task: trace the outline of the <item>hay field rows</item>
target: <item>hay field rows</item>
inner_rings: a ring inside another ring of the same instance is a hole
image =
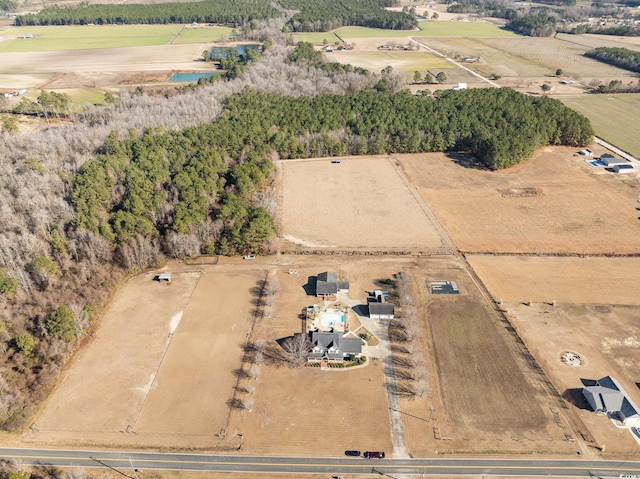
[[[520,38],[521,36],[513,31],[507,30],[491,23],[483,21],[420,21],[419,24],[421,31],[420,35],[413,35],[416,36],[439,37],[490,37],[513,38]]]
[[[571,453],[574,446],[564,441],[564,430],[556,425],[549,408],[557,406],[558,400],[541,385],[538,375],[532,370],[513,340],[504,330],[496,315],[486,304],[477,286],[462,264],[453,261],[430,260],[418,262],[408,270],[413,282],[415,302],[419,307],[418,317],[423,327],[421,349],[427,354],[429,391],[420,398],[406,398],[401,401],[408,447],[418,457],[451,452],[474,454],[486,452],[494,448],[516,454],[534,450],[538,452]],[[460,295],[431,295],[428,286],[432,280],[454,280],[460,289]]]
[[[459,76],[458,73],[472,80],[473,76],[463,71],[453,73],[452,70],[456,70],[455,66],[451,63],[431,53],[424,51],[415,52],[409,51],[386,52],[388,51],[369,52],[341,51],[337,51],[326,55],[327,59],[341,63],[365,68],[373,72],[378,72],[387,66],[392,66],[395,71],[412,74],[415,71],[423,72],[427,70],[447,70],[447,76],[454,75]]]
[[[588,253],[637,253],[640,223],[636,209],[638,196],[635,185],[635,174],[623,179],[604,170],[590,167],[579,156],[574,156],[576,149],[566,147],[540,148],[532,158],[515,167],[499,172],[492,172],[477,168],[470,160],[461,156],[450,158],[443,154],[395,155],[409,178],[417,187],[453,240],[462,251],[473,252]],[[514,188],[534,188],[539,193],[534,196],[504,194]],[[603,148],[593,147],[596,155],[604,153]]]
[[[0,43],[0,53],[19,52],[32,52],[115,48],[140,46],[167,45],[183,26],[177,25],[128,25],[126,26],[57,26],[35,27],[12,27],[1,31],[0,34],[5,38]],[[26,34],[32,34],[34,38],[28,39],[18,38]]]
[[[637,126],[640,122],[640,94],[620,94],[616,95],[580,95],[559,97],[558,99],[574,110],[578,111],[589,118],[597,135],[609,142],[630,153],[636,157],[640,157],[640,137]]]
[[[528,37],[512,38],[465,38],[461,37],[443,38],[424,37],[417,40],[449,56],[480,56],[483,62],[467,65],[485,76],[494,73],[504,77],[539,77],[552,76],[557,68],[562,68],[566,76],[576,75],[585,78],[634,78],[634,73],[582,56],[584,52],[590,49],[589,47],[552,38],[532,38]]]
[[[291,242],[307,246],[365,248],[439,248],[443,246],[443,240],[429,217],[430,213],[415,190],[387,157],[350,157],[341,164],[333,164],[330,159],[302,160],[286,160],[282,162],[282,198],[281,202],[282,220],[281,235]]]
[[[175,39],[174,44],[187,44],[211,42],[230,35],[232,28],[215,26],[187,27],[175,25],[113,25],[91,26],[48,26],[26,27],[11,27],[0,30],[0,53],[57,51],[102,49],[162,45],[168,45]],[[27,39],[21,38],[26,34],[32,34],[33,38]]]

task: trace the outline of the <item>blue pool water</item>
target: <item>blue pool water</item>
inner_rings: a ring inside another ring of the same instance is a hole
[[[201,78],[211,78],[218,73],[181,73],[175,74],[168,80],[171,82],[197,82]]]
[[[323,327],[327,328],[331,327],[336,324],[344,323],[344,313],[322,313],[321,319],[321,323]]]

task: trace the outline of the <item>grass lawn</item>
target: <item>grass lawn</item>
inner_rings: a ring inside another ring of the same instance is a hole
[[[329,45],[333,45],[336,41],[340,41],[338,37],[334,33],[328,32],[314,32],[310,33],[296,33],[291,35],[299,42],[309,42],[315,45],[322,45],[324,40],[326,39]]]
[[[448,36],[471,37],[519,37],[520,35],[490,23],[481,21],[471,22],[449,21],[420,21],[418,27],[422,30],[419,35],[413,36]]]
[[[393,38],[404,38],[418,35],[419,36],[423,33],[417,30],[387,30],[364,27],[348,27],[337,30],[336,34],[342,38],[346,39],[369,38],[382,38],[386,39]]]
[[[173,37],[183,27],[180,25],[124,25],[120,26],[58,26],[36,27],[13,27],[2,31],[2,35],[5,39],[0,44],[0,52],[23,52],[52,51],[111,48],[138,46],[165,45],[169,43]],[[19,38],[28,33],[32,34],[34,38],[27,39]]]
[[[181,44],[200,43],[217,41],[224,37],[229,38],[233,29],[229,27],[215,26],[204,26],[194,28],[192,27],[184,28],[174,42],[174,44]]]
[[[640,94],[619,94],[615,95],[597,94],[587,94],[559,98],[563,103],[588,117],[591,121],[597,136],[640,158],[640,138],[637,127],[640,122]]]

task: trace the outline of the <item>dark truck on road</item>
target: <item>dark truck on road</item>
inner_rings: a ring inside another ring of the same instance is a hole
[[[381,459],[385,458],[385,454],[384,452],[376,451],[366,451],[368,452],[364,452],[364,458],[367,459]]]

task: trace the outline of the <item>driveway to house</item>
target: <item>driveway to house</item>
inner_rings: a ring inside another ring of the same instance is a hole
[[[405,440],[402,419],[402,414],[399,403],[388,333],[389,320],[378,320],[372,319],[367,316],[358,315],[358,319],[363,326],[379,340],[379,344],[375,346],[367,346],[363,347],[363,354],[368,358],[378,358],[383,362],[392,434],[393,451],[392,458],[409,458]],[[337,299],[346,305],[352,308],[354,312],[358,311],[353,307],[362,304],[360,301],[350,299],[345,295],[340,295]]]

